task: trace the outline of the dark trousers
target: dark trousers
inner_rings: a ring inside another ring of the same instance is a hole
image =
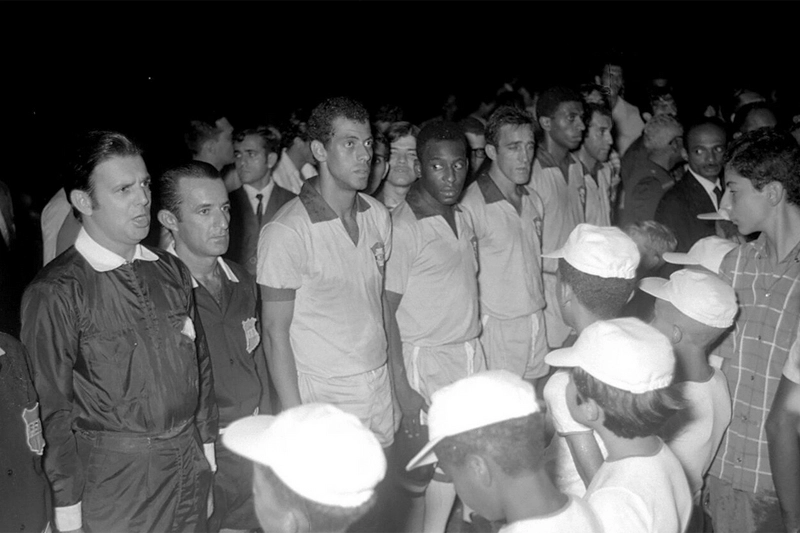
[[[204,531],[206,526],[207,498],[211,480],[211,473],[194,424],[189,424],[179,431],[157,437],[144,437],[137,435],[106,432],[80,431],[76,433],[79,455],[83,463],[86,480],[82,502],[83,529],[88,533],[135,532],[187,532]]]

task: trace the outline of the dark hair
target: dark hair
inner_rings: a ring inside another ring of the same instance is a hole
[[[587,131],[595,113],[612,119],[612,111],[608,105],[589,102],[583,102],[583,108],[584,112],[583,117],[583,121],[587,129]]]
[[[485,135],[486,131],[486,127],[483,122],[472,116],[468,116],[460,120],[458,124],[462,129],[466,133],[470,133],[476,135]]]
[[[233,134],[233,140],[237,143],[244,141],[245,137],[252,135],[260,137],[263,143],[265,149],[266,155],[273,153],[279,153],[281,146],[281,136],[276,127],[269,125],[258,125],[260,126],[235,130]]]
[[[595,378],[579,367],[572,367],[571,372],[572,378],[578,393],[578,405],[589,399],[593,400],[604,410],[604,427],[619,437],[629,439],[645,437],[657,434],[667,420],[677,411],[683,408],[683,399],[679,390],[674,384],[663,388],[637,394],[611,386]]]
[[[94,184],[90,178],[96,167],[109,159],[116,157],[133,157],[142,155],[143,151],[136,143],[122,133],[111,131],[89,131],[78,138],[76,145],[68,159],[64,177],[64,187],[67,198],[71,203],[71,191],[78,190],[88,193],[94,205]],[[79,219],[81,214],[74,209],[76,215]]]
[[[420,131],[416,140],[417,143],[416,148],[418,160],[422,161],[424,152],[426,147],[429,143],[443,141],[451,141],[458,142],[462,144],[466,153],[468,149],[468,144],[462,129],[454,122],[441,120],[438,120],[427,123]]]
[[[291,147],[295,139],[300,138],[304,143],[309,141],[307,117],[307,113],[303,108],[298,108],[292,112],[288,119],[280,126],[281,144],[280,148],[284,149]]]
[[[744,126],[747,119],[754,111],[758,111],[765,110],[772,114],[777,119],[778,115],[773,107],[769,103],[762,101],[747,103],[743,105],[736,110],[731,126],[731,133],[734,134],[741,131]]]
[[[208,117],[202,119],[190,121],[187,130],[184,135],[184,141],[186,146],[193,155],[199,154],[204,143],[215,139],[224,131],[216,123],[224,117],[220,116],[215,119]]]
[[[594,91],[598,92],[602,100],[602,104],[596,104],[599,105],[604,105],[610,109],[610,104],[608,101],[608,97],[606,88],[594,82],[581,84],[578,90],[583,100],[584,106],[590,103],[594,103],[589,98]]]
[[[334,506],[318,503],[307,499],[290,488],[277,476],[272,468],[257,464],[253,464],[256,470],[255,475],[261,475],[272,488],[280,506],[289,509],[296,509],[304,514],[309,522],[309,530],[313,532],[324,531],[342,531],[346,529],[353,523],[367,513],[374,504],[376,499],[376,493],[366,502],[358,507],[350,508]]]
[[[721,130],[727,141],[728,135],[727,128],[723,121],[716,117],[706,117],[702,116],[694,119],[688,123],[684,130],[684,146],[688,151],[689,147],[689,137],[692,131],[701,127],[708,126],[712,126]]]
[[[558,276],[561,282],[571,287],[578,301],[594,315],[602,320],[617,318],[627,302],[636,284],[636,279],[612,278],[605,278],[583,272],[574,267],[563,258],[558,259]]]
[[[391,123],[403,121],[404,117],[404,111],[400,106],[393,104],[382,104],[375,113],[373,119],[376,122],[387,122]]]
[[[461,433],[445,438],[435,446],[434,450],[438,459],[458,466],[463,465],[468,454],[476,454],[491,458],[507,476],[516,476],[542,468],[544,459],[544,418],[541,412],[526,416],[507,420]]]
[[[407,121],[393,122],[385,131],[384,134],[387,140],[390,145],[400,139],[407,136],[411,136],[415,138],[419,135],[420,128]]]
[[[490,116],[487,122],[485,135],[487,143],[497,147],[499,141],[500,131],[502,127],[507,125],[518,126],[530,125],[532,133],[534,131],[533,122],[533,118],[525,111],[515,107],[503,106],[496,109]]]
[[[172,167],[165,171],[160,178],[158,191],[161,208],[171,212],[179,220],[181,220],[180,211],[180,206],[182,202],[181,196],[179,192],[179,182],[181,178],[198,179],[196,178],[223,179],[218,171],[213,165],[203,162],[197,161],[193,161],[178,166]]]
[[[373,148],[378,145],[382,145],[386,147],[388,151],[390,144],[385,134],[373,123],[372,127],[371,127],[373,139]]]
[[[790,204],[800,205],[800,147],[792,135],[777,129],[769,128],[764,128],[744,134],[734,141],[726,148],[725,163],[741,176],[749,179],[756,190],[762,190],[765,185],[773,181],[777,181],[781,183],[787,194],[787,199]]]
[[[536,108],[537,117],[542,118],[544,117],[553,118],[559,107],[562,103],[569,102],[575,102],[584,103],[580,94],[571,88],[562,86],[555,86],[547,89],[541,93],[537,101]]]
[[[308,125],[308,132],[310,139],[318,141],[327,146],[334,134],[334,123],[337,118],[342,118],[360,123],[370,124],[368,112],[361,103],[346,97],[335,97],[325,100],[314,108],[311,114]]]
[[[497,94],[496,99],[495,99],[497,107],[513,107],[521,110],[525,110],[525,102],[523,96],[516,90],[503,90]]]

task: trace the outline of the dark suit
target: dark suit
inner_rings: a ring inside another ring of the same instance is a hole
[[[716,235],[715,220],[699,220],[696,215],[717,211],[708,193],[692,174],[687,170],[681,180],[663,196],[658,205],[655,215],[655,220],[669,227],[675,234],[678,241],[676,252],[687,252],[696,241],[704,237]]]
[[[280,208],[297,195],[275,184],[267,201],[260,227],[251,203],[243,186],[230,193],[229,198],[231,203],[230,242],[228,250],[224,257],[240,264],[252,275],[256,276],[257,264],[257,246],[261,227],[271,220]]]

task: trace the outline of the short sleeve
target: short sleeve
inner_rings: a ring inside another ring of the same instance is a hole
[[[550,377],[545,386],[543,393],[548,412],[552,418],[554,427],[557,433],[562,436],[570,434],[590,432],[591,429],[575,421],[568,409],[566,398],[566,390],[570,380],[569,373],[563,370],[559,370]]]
[[[282,223],[273,221],[264,226],[259,238],[257,253],[257,284],[279,289],[296,289],[300,288],[307,260],[306,248],[301,235],[298,231]]]
[[[640,497],[635,496],[628,490],[617,487],[599,488],[587,496],[588,503],[599,520],[604,531],[652,531],[653,527],[651,514]]]
[[[386,276],[386,290],[398,294],[404,294],[406,290],[408,280],[412,265],[416,256],[416,247],[413,230],[411,225],[401,222],[393,226],[391,237],[391,255],[387,261]]]
[[[789,380],[796,384],[800,384],[800,335],[798,335],[791,347],[783,371],[783,375]]]

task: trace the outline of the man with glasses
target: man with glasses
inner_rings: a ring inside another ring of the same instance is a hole
[[[478,175],[487,156],[486,147],[485,126],[481,121],[474,117],[470,116],[465,118],[458,123],[463,129],[469,145],[469,170],[467,178],[467,185],[473,181]]]
[[[623,178],[623,196],[620,202],[620,211],[618,219],[620,226],[631,223],[654,219],[655,213],[662,195],[674,185],[674,180],[670,173],[677,165],[683,162],[683,128],[675,118],[669,115],[659,115],[651,118],[645,126],[643,139],[647,157],[632,168],[629,175]]]

